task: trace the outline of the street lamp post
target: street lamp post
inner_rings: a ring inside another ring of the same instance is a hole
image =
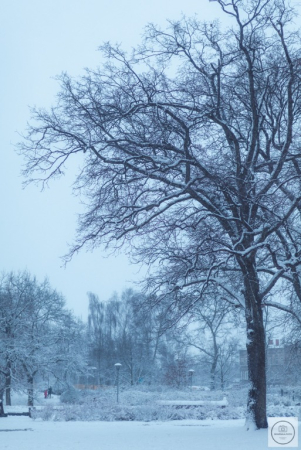
[[[191,369],[188,371],[190,376],[190,381],[191,389],[192,391],[192,382],[194,371],[195,370]]]
[[[123,364],[117,363],[116,362],[115,366],[117,374],[116,375],[117,392],[117,404],[119,401],[119,372],[122,365]]]

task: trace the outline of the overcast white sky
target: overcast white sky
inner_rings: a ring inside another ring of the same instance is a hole
[[[48,107],[55,102],[55,95],[58,90],[58,84],[53,78],[64,70],[73,75],[80,75],[85,67],[95,67],[101,63],[98,47],[105,41],[120,42],[127,49],[138,44],[145,25],[150,21],[163,25],[166,19],[178,19],[182,13],[188,16],[196,14],[202,20],[209,20],[220,15],[219,4],[206,0],[155,0],[149,1],[131,0],[1,0],[0,5],[1,118],[0,123],[1,138],[0,199],[1,220],[0,225],[0,271],[21,270],[26,269],[40,280],[47,275],[52,285],[66,297],[68,307],[85,320],[88,312],[87,291],[96,292],[102,300],[106,300],[115,291],[120,292],[142,276],[139,268],[130,264],[125,256],[109,257],[100,249],[92,253],[82,252],[64,269],[60,257],[65,254],[75,234],[76,215],[80,208],[78,200],[71,195],[71,177],[52,183],[49,189],[41,193],[38,187],[32,186],[22,190],[22,179],[20,175],[22,160],[15,152],[14,145],[18,140],[17,132],[24,132],[29,116],[29,107],[34,105]]]

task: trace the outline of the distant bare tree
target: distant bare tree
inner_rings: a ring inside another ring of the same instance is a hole
[[[142,382],[151,382],[154,374],[156,373],[158,344],[160,338],[155,311],[148,308],[142,309],[139,305],[146,300],[144,295],[127,288],[120,297],[115,295],[105,302],[101,302],[96,294],[89,293],[88,340],[89,338],[91,364],[97,366],[100,384],[112,382],[112,370],[116,361],[122,363],[124,380],[132,385]]]
[[[224,339],[219,348],[218,371],[218,375],[221,389],[225,389],[226,385],[234,381],[237,381],[237,378],[239,378],[239,357],[240,340],[236,337],[230,337]]]
[[[224,344],[227,336],[231,335],[229,328],[233,329],[233,316],[232,319],[232,326],[228,324],[231,320],[231,315],[233,308],[231,304],[222,301],[216,292],[210,292],[192,311],[192,318],[186,331],[184,339],[187,345],[196,349],[200,352],[204,360],[210,367],[210,389],[213,390],[216,388],[216,379],[218,366],[221,370],[224,362],[222,359],[227,351]]]

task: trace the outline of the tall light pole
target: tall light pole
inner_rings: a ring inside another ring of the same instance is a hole
[[[192,369],[191,369],[187,372],[189,372],[190,378],[191,392],[192,390],[192,382],[194,370]]]
[[[117,392],[117,404],[119,401],[119,372],[122,365],[123,364],[117,363],[115,364],[116,372],[117,372],[116,375]]]

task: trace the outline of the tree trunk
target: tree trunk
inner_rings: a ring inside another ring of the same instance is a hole
[[[6,416],[5,415],[3,403],[3,400],[5,388],[1,388],[0,391],[0,417]]]
[[[211,365],[210,376],[210,390],[215,390],[216,386],[216,369],[218,361],[219,355],[219,351],[216,340],[216,333],[214,332],[212,326],[211,328],[210,326],[213,340],[213,360]]]
[[[133,359],[132,354],[131,352],[130,361],[130,370],[131,386],[135,385],[134,384],[134,380],[133,367]]]
[[[261,299],[259,293],[259,282],[255,267],[255,262],[250,259],[244,259],[241,266],[244,276],[244,294],[246,305],[245,312],[247,331],[247,345],[248,371],[250,386],[248,394],[247,411],[247,417],[246,424],[249,429],[254,423],[257,429],[268,427],[266,413],[266,365],[265,342],[265,335],[261,303]]]
[[[213,361],[211,365],[210,374],[210,390],[215,390],[216,386],[216,370],[218,358],[218,356],[216,356]]]
[[[7,406],[11,406],[11,362],[9,361],[7,361],[5,379],[5,394],[6,404]]]
[[[5,394],[6,404],[7,406],[11,406],[11,395],[10,380],[10,376],[6,376],[5,383],[6,381],[6,385]]]
[[[220,378],[221,390],[224,390],[225,385],[224,378],[224,374],[223,369],[221,369],[220,374]]]
[[[33,406],[34,404],[34,378],[32,376],[28,376],[28,406]]]

